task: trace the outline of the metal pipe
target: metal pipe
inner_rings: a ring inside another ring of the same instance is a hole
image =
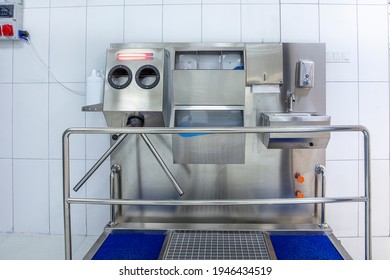
[[[106,128],[70,128],[65,131],[74,134],[146,134],[191,134],[196,133],[219,134],[228,134],[251,133],[298,133],[321,132],[330,132],[353,131],[363,131],[367,129],[364,126],[357,125],[353,126],[310,126],[288,127],[221,127],[217,128],[205,127],[203,128],[199,127],[185,128],[155,127],[145,127],[139,128],[133,127],[129,128],[129,127],[114,128],[110,127]]]
[[[347,197],[325,198],[314,197],[316,198],[303,198],[299,199],[295,198],[267,199],[252,199],[230,200],[141,200],[108,199],[80,198],[69,198],[67,203],[84,204],[116,205],[126,205],[149,206],[231,206],[254,205],[281,205],[304,204],[332,203],[349,202],[366,202],[366,197]]]
[[[70,132],[64,132],[62,140],[63,151],[63,198],[64,220],[64,230],[65,252],[65,260],[72,260],[72,251],[71,228],[71,224],[70,203],[67,201],[70,197],[70,161],[69,140]]]
[[[115,199],[115,176],[121,172],[121,169],[120,165],[116,164],[115,164],[111,167],[110,178],[110,199]],[[111,220],[110,218],[109,226],[114,226],[116,223],[116,209],[115,205],[111,205],[110,210],[110,214]]]
[[[320,164],[316,166],[315,170],[316,174],[321,175],[321,196],[324,197],[325,197],[326,185],[326,174],[325,176],[326,168],[322,165]],[[321,206],[321,223],[320,223],[322,227],[326,227],[327,226],[325,222],[325,205],[324,202]]]
[[[180,196],[181,196],[185,193],[183,191],[165,163],[149,139],[145,134],[141,133],[140,135],[154,156],[169,179]]]
[[[364,140],[364,171],[365,177],[364,181],[365,187],[365,197],[367,198],[365,202],[365,260],[372,260],[372,240],[371,217],[371,177],[370,154],[370,141],[369,132],[365,129],[363,130]]]
[[[125,138],[126,138],[127,134],[121,134],[118,138],[116,142],[109,148],[95,164],[84,176],[76,185],[73,189],[73,190],[77,192],[81,187],[93,174],[101,165],[112,153],[121,143]]]

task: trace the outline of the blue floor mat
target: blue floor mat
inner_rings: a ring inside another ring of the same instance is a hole
[[[275,234],[270,236],[272,243],[277,259],[282,260],[344,260],[340,254],[326,235],[279,235]]]
[[[165,232],[129,232],[125,233],[110,233],[104,242],[92,259],[95,260],[154,260],[158,259],[165,237]]]

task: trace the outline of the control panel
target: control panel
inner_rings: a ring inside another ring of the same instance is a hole
[[[15,1],[15,3],[5,2],[0,2],[0,40],[14,40],[19,39],[18,31],[22,30],[23,24],[23,10],[22,6],[21,1]]]
[[[314,62],[310,60],[300,60],[297,62],[296,71],[296,85],[297,87],[306,88],[312,88],[314,85]]]

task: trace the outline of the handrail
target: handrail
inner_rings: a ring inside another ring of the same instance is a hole
[[[310,204],[341,202],[365,202],[365,259],[372,259],[371,203],[371,177],[370,154],[370,139],[368,130],[364,126],[356,125],[354,126],[311,126],[289,127],[239,127],[201,128],[152,128],[148,127],[138,128],[130,128],[126,127],[120,128],[69,128],[63,134],[63,181],[64,203],[64,219],[65,259],[72,259],[71,228],[71,220],[70,205],[73,203],[88,203],[113,205],[118,204],[147,205],[148,201],[142,200],[88,199],[80,199],[70,198],[70,135],[75,134],[176,134],[188,134],[197,133],[220,134],[259,133],[310,133],[333,132],[342,132],[349,131],[362,132],[364,137],[364,178],[365,193],[363,197],[336,198],[322,198],[290,199],[286,198],[282,199],[276,199],[276,201],[283,200],[282,204],[289,204],[312,203]],[[232,200],[210,201],[219,205],[242,205],[247,202],[257,205],[266,203],[267,199],[263,200],[258,199],[256,200]],[[153,201],[161,203],[161,205],[172,205],[173,201]],[[198,200],[194,205],[207,204],[209,200]],[[191,203],[188,200],[184,203]],[[156,205],[152,200],[152,205]],[[273,203],[276,203],[274,198]]]

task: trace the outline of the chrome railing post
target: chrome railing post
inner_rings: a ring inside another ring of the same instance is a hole
[[[64,221],[64,229],[65,251],[65,260],[72,260],[72,251],[71,228],[71,224],[70,203],[68,200],[70,197],[70,162],[69,141],[70,133],[68,130],[64,132],[62,139],[63,151],[63,199]]]
[[[372,260],[372,240],[371,217],[371,177],[370,154],[370,140],[369,133],[365,128],[362,132],[364,136],[364,185],[366,201],[365,202],[365,260]]]

